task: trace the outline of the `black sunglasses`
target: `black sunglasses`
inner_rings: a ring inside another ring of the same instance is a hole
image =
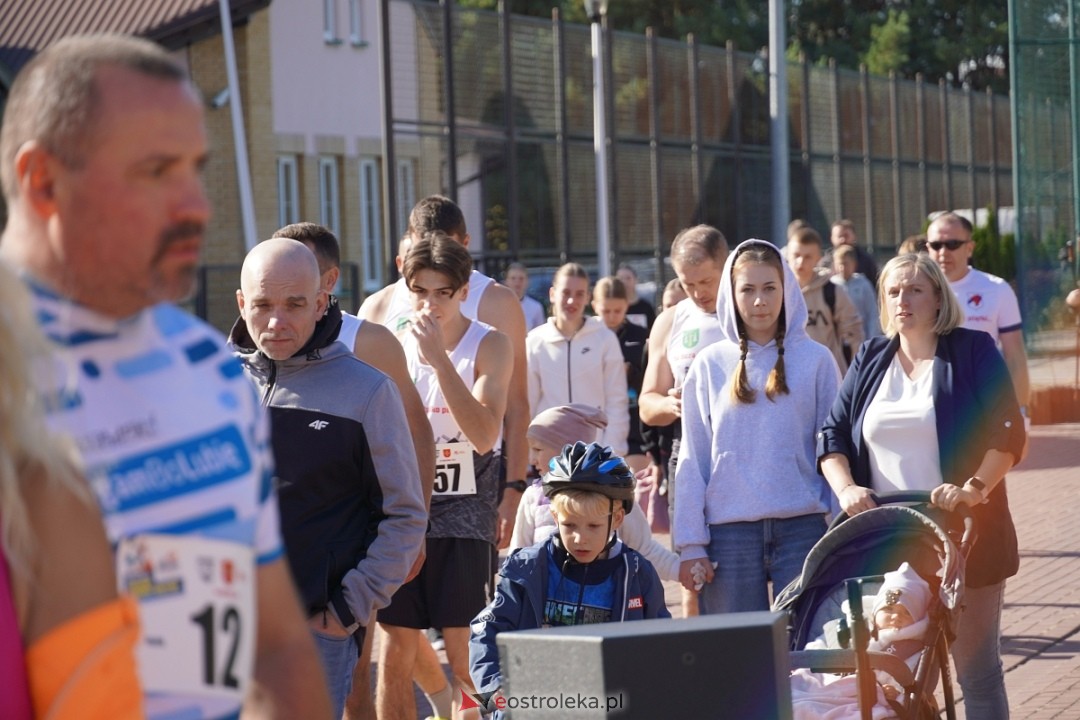
[[[969,241],[968,240],[948,239],[950,240],[934,241],[930,241],[925,244],[933,251],[940,251],[943,247],[948,249],[950,251],[955,251]]]

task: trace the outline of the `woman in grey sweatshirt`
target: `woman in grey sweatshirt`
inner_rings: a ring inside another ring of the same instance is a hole
[[[702,614],[769,609],[768,582],[776,594],[800,573],[806,554],[824,532],[833,494],[816,469],[815,437],[829,412],[838,389],[840,374],[830,351],[805,333],[807,311],[796,277],[773,245],[761,240],[748,240],[737,247],[725,264],[719,292],[718,313],[725,337],[696,356],[683,385],[683,439],[678,460],[673,538],[681,558],[680,579],[685,587],[699,589]]]

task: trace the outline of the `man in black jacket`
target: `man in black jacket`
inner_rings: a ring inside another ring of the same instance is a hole
[[[277,461],[282,532],[289,561],[325,668],[336,717],[341,717],[365,624],[375,610],[385,606],[406,577],[424,539],[427,516],[414,450],[399,393],[389,377],[355,358],[350,348],[336,341],[342,318],[335,304],[329,312],[315,257],[302,242],[280,238],[263,241],[245,258],[237,297],[240,315],[229,339],[272,414],[272,443]]]

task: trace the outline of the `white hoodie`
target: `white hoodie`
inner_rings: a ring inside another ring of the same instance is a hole
[[[694,359],[683,386],[683,431],[675,481],[676,495],[673,541],[683,560],[704,558],[710,538],[709,525],[794,517],[830,511],[832,492],[817,470],[815,440],[837,394],[840,374],[830,351],[806,335],[807,309],[797,280],[784,260],[784,357],[788,392],[769,400],[764,393],[765,382],[778,357],[775,340],[763,346],[749,340],[746,364],[749,383],[758,392],[755,403],[734,403],[730,395],[730,384],[740,357],[731,271],[735,258],[750,244],[769,244],[761,240],[747,240],[730,253],[720,281],[718,311],[724,338],[705,349]]]
[[[604,410],[609,422],[598,441],[611,448],[614,454],[624,457],[628,448],[629,416],[626,366],[617,336],[596,317],[586,317],[582,326],[571,338],[567,338],[556,328],[554,318],[529,332],[526,339],[526,354],[528,365],[528,393],[532,418],[550,407],[582,403]]]

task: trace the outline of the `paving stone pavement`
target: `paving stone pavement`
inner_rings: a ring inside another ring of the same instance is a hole
[[[1018,533],[1021,558],[1019,574],[1007,582],[1002,625],[1002,650],[1011,710],[1014,717],[1034,718],[1080,718],[1080,525],[1076,500],[1080,498],[1080,423],[1033,427],[1029,456],[1008,477],[1010,503]]]

